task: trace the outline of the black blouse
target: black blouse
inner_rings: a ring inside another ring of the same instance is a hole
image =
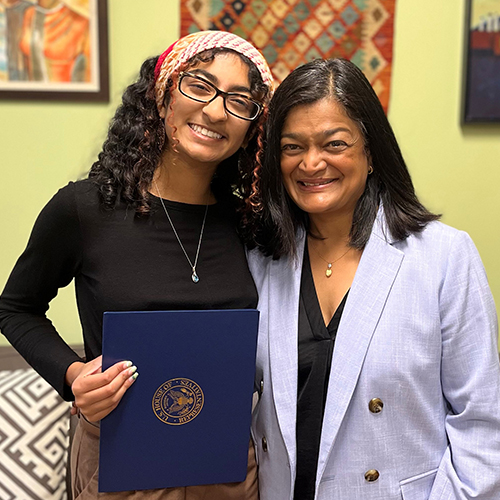
[[[317,467],[323,417],[327,394],[328,384],[335,339],[343,310],[346,303],[348,292],[344,297],[327,326],[325,325],[315,287],[310,264],[307,245],[304,254],[300,293],[298,332],[298,392],[296,433],[297,449],[297,474],[295,482],[294,500],[306,500],[314,498]]]

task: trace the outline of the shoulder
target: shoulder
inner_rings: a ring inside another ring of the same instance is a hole
[[[404,251],[431,252],[436,256],[441,255],[445,257],[458,251],[470,250],[471,247],[475,248],[471,238],[465,231],[460,230],[438,221],[434,221],[427,224],[425,228],[419,233],[413,233],[404,240],[395,242],[394,246]]]
[[[285,282],[290,277],[301,273],[304,250],[305,234],[304,230],[299,230],[296,237],[297,247],[297,254],[290,256],[283,256],[278,259],[265,255],[257,248],[247,251],[248,262],[251,273],[257,285],[270,275],[272,270],[273,275],[280,281]]]
[[[95,202],[99,200],[99,187],[97,183],[91,179],[88,178],[72,182],[71,182],[65,187],[73,190],[75,197],[79,200],[87,198]]]
[[[434,221],[427,224],[421,234],[424,239],[429,242],[434,240],[443,241],[453,240],[461,235],[468,234],[463,231],[448,225],[442,222],[438,221]],[[417,234],[414,236],[418,236],[418,232]]]
[[[263,279],[267,272],[269,267],[272,262],[272,258],[269,256],[266,257],[257,247],[251,250],[247,250],[247,258],[250,271],[257,285]]]
[[[483,285],[487,283],[486,273],[478,251],[471,237],[466,232],[436,221],[429,223],[421,233],[413,234],[403,241],[394,243],[394,246],[404,252],[406,265],[413,265],[417,267],[422,275],[433,276],[443,282],[457,281],[470,283],[471,279]]]
[[[71,204],[90,197],[98,201],[98,187],[91,179],[82,179],[84,180],[71,181],[66,185],[59,189],[50,202]]]
[[[55,193],[42,210],[39,216],[39,219],[67,219],[71,217],[75,214],[75,204],[74,183],[70,182],[65,186],[61,188]]]
[[[29,240],[39,245],[50,245],[55,244],[68,246],[80,238],[80,219],[78,205],[78,200],[82,197],[82,193],[86,192],[88,188],[86,181],[71,182],[57,191],[41,210],[36,220]]]
[[[86,179],[74,182],[70,182],[65,186],[59,189],[54,196],[50,199],[41,212],[38,219],[45,223],[51,223],[59,225],[66,223],[78,222],[82,214],[96,213],[99,209],[100,205],[98,187],[91,181]]]
[[[87,179],[69,182],[67,185],[59,189],[46,206],[53,206],[63,209],[75,209],[82,204],[89,205],[99,206],[99,193],[98,186],[92,181]]]

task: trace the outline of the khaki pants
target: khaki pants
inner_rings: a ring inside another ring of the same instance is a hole
[[[71,450],[71,475],[73,495],[73,500],[89,500],[93,499],[112,500],[118,499],[137,500],[145,499],[150,500],[258,500],[258,488],[257,469],[254,446],[250,441],[247,474],[245,481],[238,483],[186,487],[109,493],[98,493],[98,459],[99,437],[99,426],[91,423],[81,417],[76,429]]]

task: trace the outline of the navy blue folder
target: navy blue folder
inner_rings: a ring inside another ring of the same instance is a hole
[[[103,370],[120,360],[131,360],[138,368],[139,376],[115,409],[101,421],[99,472],[99,492],[149,489],[244,481],[246,476],[259,312],[253,309],[237,310],[220,310],[125,312],[105,312],[103,322]]]

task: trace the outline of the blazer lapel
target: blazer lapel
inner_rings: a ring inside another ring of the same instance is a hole
[[[388,232],[383,230],[384,222],[382,213],[380,212],[368,243],[364,250],[349,294],[336,337],[328,388],[318,462],[317,479],[318,484],[323,474],[334,443],[356,386],[371,339],[385,305],[387,299],[404,257],[404,253],[393,247],[388,237]]]
[[[296,461],[296,444],[295,439],[297,396],[298,364],[298,318],[301,272],[305,238],[303,234],[298,241],[298,252],[296,264],[285,258],[272,262],[269,305],[269,345],[270,367],[273,395],[280,429],[287,449],[292,470],[294,470]]]

